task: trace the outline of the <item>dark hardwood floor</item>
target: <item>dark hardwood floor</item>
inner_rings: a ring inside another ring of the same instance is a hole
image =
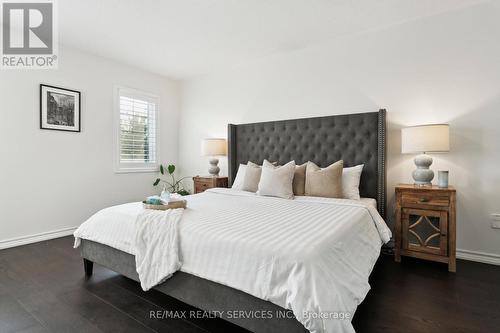
[[[196,320],[174,319],[159,320],[150,318],[150,311],[163,310],[188,310],[192,308],[156,291],[143,292],[138,283],[118,275],[98,265],[94,265],[94,275],[85,281],[82,261],[77,250],[72,249],[73,237],[62,238],[0,251],[0,332],[212,332],[238,332],[243,330],[220,319],[200,319]],[[401,264],[394,263],[391,256],[382,255],[371,276],[372,289],[355,314],[353,324],[357,332],[500,332],[500,267],[464,261],[458,261],[456,274],[448,273],[446,265],[404,258]]]

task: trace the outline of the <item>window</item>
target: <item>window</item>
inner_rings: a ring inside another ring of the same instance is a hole
[[[148,172],[157,170],[158,152],[158,131],[157,127],[158,111],[158,98],[153,95],[126,88],[117,88],[116,105],[116,136],[117,164],[115,168],[117,172]]]

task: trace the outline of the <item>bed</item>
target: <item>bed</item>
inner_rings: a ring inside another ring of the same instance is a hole
[[[184,212],[180,229],[180,239],[183,267],[155,289],[186,303],[206,311],[213,311],[223,318],[249,330],[257,332],[352,331],[351,319],[357,306],[364,298],[369,289],[368,277],[380,253],[381,245],[390,238],[390,232],[382,219],[385,215],[385,109],[375,112],[237,125],[228,124],[228,140],[229,184],[233,182],[239,164],[251,161],[260,163],[264,159],[285,163],[291,160],[301,163],[310,160],[324,167],[342,158],[346,166],[365,164],[360,184],[361,197],[376,199],[371,204],[351,200],[301,197],[291,200],[258,196],[252,193],[227,189],[215,189],[188,197],[188,209]],[[134,217],[141,208],[139,203],[109,208],[100,217],[104,220],[120,220],[120,227],[109,222],[109,230],[101,232],[115,235],[113,242],[96,236],[80,234],[80,247],[86,275],[92,275],[92,263],[97,263],[137,281],[133,248],[126,237],[132,233]],[[341,315],[348,314],[351,318],[316,318],[317,315]],[[235,310],[242,311],[246,315],[235,315]],[[121,232],[124,237],[115,237]]]

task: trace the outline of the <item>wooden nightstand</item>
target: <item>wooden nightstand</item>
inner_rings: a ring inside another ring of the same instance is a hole
[[[404,184],[396,186],[396,193],[395,250],[395,260],[400,263],[402,255],[446,263],[450,272],[456,272],[456,192],[453,187],[441,188],[436,186],[422,187]]]
[[[208,176],[204,177],[196,176],[197,177],[193,177],[194,185],[194,193],[200,193],[210,188],[221,187],[227,188],[228,186],[228,177],[214,177]]]

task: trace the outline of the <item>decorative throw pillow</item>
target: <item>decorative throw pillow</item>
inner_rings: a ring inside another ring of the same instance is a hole
[[[243,189],[243,183],[245,175],[247,165],[245,164],[240,164],[234,181],[231,187],[232,189],[241,190]],[[250,163],[254,166],[260,167],[262,167],[252,162],[248,162]],[[272,164],[276,166],[278,162],[272,162]]]
[[[243,178],[243,182],[241,190],[246,191],[252,192],[256,192],[258,188],[258,185],[260,180],[262,168],[258,165],[254,163],[249,161],[246,166],[245,171],[244,177]]]
[[[341,160],[331,165],[326,168],[322,169],[312,162],[308,162],[306,170],[305,193],[306,196],[313,196],[335,198],[342,198],[342,183],[343,161]]]
[[[291,161],[284,165],[279,167],[275,166],[266,160],[264,160],[259,184],[257,194],[264,196],[271,196],[289,199],[293,199],[294,194],[292,184],[295,171],[295,162]]]
[[[363,164],[352,167],[344,168],[342,175],[342,186],[343,196],[345,199],[360,200],[360,196],[359,189],[360,180],[364,164]]]
[[[238,190],[242,190],[244,177],[245,176],[246,166],[247,165],[241,164],[240,164],[234,181],[231,188],[234,189]]]
[[[303,196],[305,193],[305,187],[306,171],[307,163],[303,163],[305,164],[295,166],[295,169],[293,181],[293,189],[294,195],[299,196]]]

